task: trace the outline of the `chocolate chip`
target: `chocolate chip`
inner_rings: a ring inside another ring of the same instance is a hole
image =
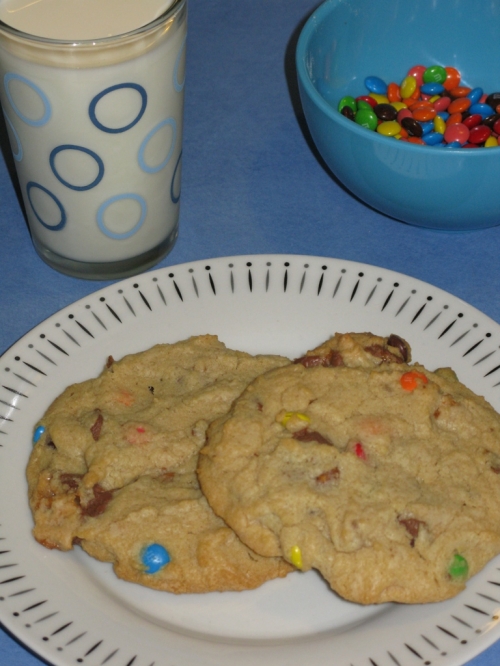
[[[99,413],[96,420],[90,429],[94,441],[98,441],[98,440],[100,436],[103,423],[103,417],[101,413],[99,411]]]
[[[407,343],[401,338],[395,334],[391,334],[388,339],[387,344],[389,346],[398,349],[404,362],[407,363],[409,356],[409,351]]]
[[[301,442],[314,442],[322,444],[326,444],[331,446],[332,444],[329,440],[319,433],[315,431],[310,431],[306,428],[298,431],[293,434],[293,438]]]
[[[341,353],[335,350],[331,350],[327,355],[306,355],[295,360],[294,363],[301,364],[306,368],[317,367],[339,367],[344,366],[344,362]]]
[[[315,478],[316,482],[321,484],[326,483],[330,481],[338,481],[340,477],[340,470],[336,467],[332,469],[322,473]]]
[[[93,488],[94,498],[84,507],[82,507],[82,515],[91,517],[95,517],[102,514],[113,497],[113,492],[103,489],[99,484],[95,484]]]

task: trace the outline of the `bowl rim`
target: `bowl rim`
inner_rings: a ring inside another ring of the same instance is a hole
[[[297,75],[300,83],[307,94],[317,107],[334,122],[365,139],[369,139],[387,147],[387,140],[391,138],[365,128],[346,118],[321,95],[310,78],[306,64],[309,42],[318,28],[325,19],[337,6],[345,0],[325,0],[314,9],[301,29],[297,43],[295,56]],[[454,147],[450,148],[417,144],[396,140],[401,150],[416,151],[422,155],[434,156],[441,155],[459,155],[467,159],[478,159],[477,153],[485,155],[482,159],[491,153],[493,159],[496,154],[495,150],[469,149]]]

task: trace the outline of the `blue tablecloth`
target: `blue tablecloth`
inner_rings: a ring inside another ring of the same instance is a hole
[[[382,266],[425,280],[466,300],[500,323],[500,300],[496,294],[500,284],[500,227],[472,233],[449,234],[412,227],[380,215],[353,197],[330,174],[314,151],[301,112],[295,75],[294,52],[301,25],[317,3],[313,0],[189,0],[189,25],[180,235],[175,248],[159,266],[218,256],[254,253],[294,253],[338,257]],[[38,323],[72,302],[107,284],[69,278],[52,270],[39,259],[32,246],[19,202],[11,159],[7,153],[4,132],[0,162],[0,354]],[[0,629],[0,664],[7,666],[40,666],[41,661]],[[469,662],[475,666],[497,666],[500,662],[500,642]]]

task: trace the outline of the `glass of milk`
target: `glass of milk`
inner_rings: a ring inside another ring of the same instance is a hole
[[[87,279],[111,279],[129,276],[151,267],[170,251],[177,238],[181,181],[183,101],[187,16],[186,0],[0,0],[0,98],[34,247],[45,262],[63,273]]]

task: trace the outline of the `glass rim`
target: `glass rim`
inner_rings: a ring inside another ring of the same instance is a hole
[[[13,37],[35,43],[48,45],[77,47],[80,46],[93,46],[111,44],[119,40],[135,36],[148,31],[156,27],[167,20],[177,12],[181,5],[187,4],[187,0],[172,0],[171,4],[167,7],[163,13],[151,21],[143,25],[126,32],[110,36],[93,39],[57,39],[35,35],[19,30],[0,20],[0,34],[2,31]]]

